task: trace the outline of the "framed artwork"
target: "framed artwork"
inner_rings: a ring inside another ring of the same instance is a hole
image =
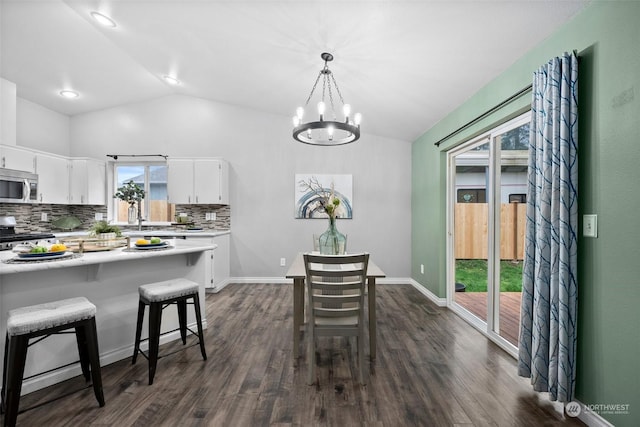
[[[329,218],[324,209],[324,204],[329,202],[332,192],[334,197],[340,201],[336,209],[336,217],[342,219],[352,219],[352,174],[339,174],[335,175],[327,174],[295,174],[295,218]]]

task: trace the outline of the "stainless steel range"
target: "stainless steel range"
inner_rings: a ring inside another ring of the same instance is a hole
[[[55,236],[50,233],[16,233],[15,229],[16,225],[15,217],[11,216],[0,216],[0,250],[10,250],[15,246],[24,243],[30,242],[34,243],[41,241],[53,242]]]

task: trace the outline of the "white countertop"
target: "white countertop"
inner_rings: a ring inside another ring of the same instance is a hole
[[[118,248],[110,251],[92,252],[81,254],[76,254],[72,257],[45,261],[25,261],[13,263],[6,263],[5,261],[17,257],[17,254],[11,251],[4,251],[0,252],[0,275],[43,270],[65,268],[134,260],[165,256],[172,256],[182,254],[196,253],[215,249],[218,245],[210,243],[203,243],[196,240],[169,240],[169,247],[164,249],[150,250],[140,250],[125,248]]]
[[[143,230],[141,231],[123,231],[122,236],[139,237],[144,236],[167,237],[214,237],[226,234],[230,234],[230,230],[207,230],[197,231],[175,230]],[[85,236],[90,233],[87,231],[78,231],[74,232],[54,232],[55,237],[58,238],[80,236]]]

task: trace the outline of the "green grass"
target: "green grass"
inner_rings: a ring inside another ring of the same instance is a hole
[[[463,283],[466,287],[466,292],[487,292],[487,261],[474,259],[472,260],[459,260],[456,260],[456,282]],[[522,278],[522,261],[515,262],[509,261],[500,261],[500,274],[501,278],[500,289],[501,292],[521,292]]]

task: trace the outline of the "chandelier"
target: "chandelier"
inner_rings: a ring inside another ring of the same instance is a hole
[[[312,98],[318,84],[322,78],[322,96],[317,105],[319,120],[303,123],[302,121],[305,111],[303,107],[298,107],[293,118],[293,138],[300,142],[313,145],[333,146],[347,144],[358,140],[360,136],[360,128],[361,114],[357,113],[351,118],[351,106],[345,103],[333,74],[328,67],[328,62],[333,61],[333,55],[327,52],[320,54],[325,63],[323,68],[318,75],[305,104],[305,109]],[[342,121],[338,121],[334,101],[334,88],[342,105]],[[324,99],[328,93],[330,112]]]

